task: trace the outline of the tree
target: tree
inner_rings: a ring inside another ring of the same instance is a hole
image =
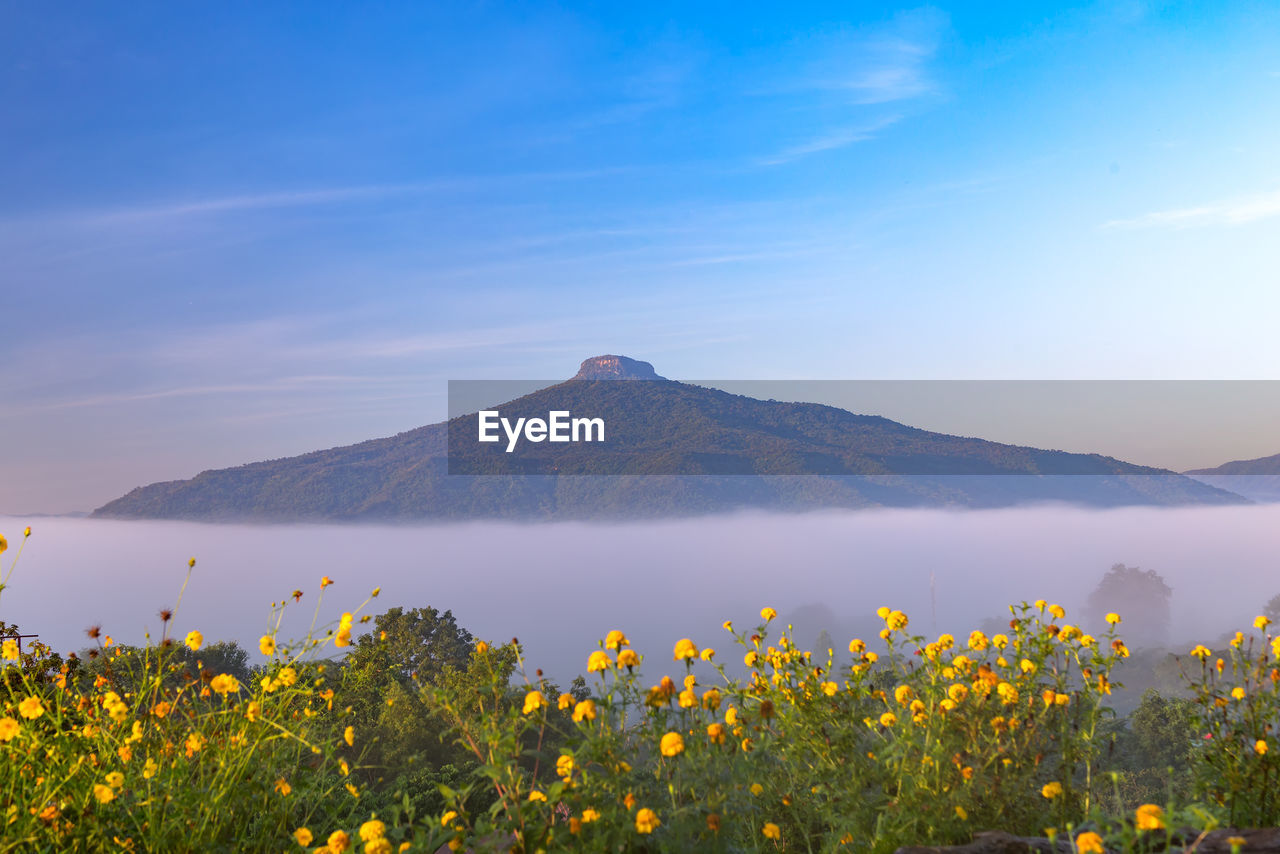
[[[373,658],[392,669],[399,680],[431,681],[447,664],[457,668],[466,668],[475,641],[470,633],[459,626],[451,611],[440,612],[434,608],[416,608],[407,612],[398,606],[374,618],[374,632],[360,637],[348,661],[350,665],[359,666]]]
[[[1262,613],[1274,623],[1280,623],[1280,593],[1270,599],[1264,607]]]
[[[343,667],[344,690],[358,729],[368,734],[369,752],[363,761],[394,775],[408,765],[423,762],[434,767],[461,759],[462,755],[446,742],[442,744],[443,723],[435,719],[421,701],[419,686],[439,681],[447,672],[467,669],[475,643],[471,634],[459,626],[451,611],[440,612],[431,607],[408,610],[397,607],[374,617],[374,632],[360,636]]]
[[[1121,635],[1134,647],[1167,645],[1171,620],[1170,605],[1172,590],[1158,573],[1118,563],[1112,566],[1089,596],[1086,605],[1086,612],[1093,627],[1100,628],[1104,625],[1105,615],[1114,612],[1122,617]]]

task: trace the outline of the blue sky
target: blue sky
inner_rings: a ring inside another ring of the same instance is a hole
[[[393,433],[443,417],[447,378],[567,377],[584,357],[612,351],[648,360],[671,378],[1075,378],[1280,379],[1280,157],[1280,9],[1272,3],[884,4],[218,4],[0,2],[0,397],[0,513],[89,509],[141,483]]]

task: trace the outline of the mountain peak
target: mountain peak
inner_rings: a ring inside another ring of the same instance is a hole
[[[578,373],[571,379],[580,380],[664,380],[665,378],[657,375],[651,363],[617,355],[602,355],[583,360]]]

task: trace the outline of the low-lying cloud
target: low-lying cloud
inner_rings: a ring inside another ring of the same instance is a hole
[[[1107,569],[1117,562],[1157,571],[1173,589],[1171,639],[1176,649],[1193,641],[1211,642],[1229,629],[1244,628],[1280,588],[1273,561],[1280,545],[1280,505],[1218,508],[1086,510],[1062,507],[981,511],[894,510],[776,515],[755,514],[630,524],[531,524],[481,523],[427,526],[242,526],[70,519],[0,519],[12,546],[22,526],[32,522],[35,532],[0,603],[0,617],[63,651],[85,647],[84,628],[99,624],[119,642],[140,643],[147,628],[157,637],[162,627],[157,612],[175,601],[190,555],[199,558],[171,635],[199,628],[208,639],[236,639],[252,651],[268,623],[269,606],[297,588],[306,591],[300,605],[291,605],[281,634],[299,638],[312,619],[321,576],[333,577],[320,612],[321,625],[356,607],[376,584],[383,587],[369,614],[395,606],[452,609],[460,624],[480,637],[500,642],[519,636],[530,664],[565,683],[585,668],[586,656],[609,629],[621,628],[649,658],[645,672],[655,676],[667,669],[673,642],[684,636],[731,653],[722,620],[752,626],[762,605],[771,605],[806,641],[825,629],[838,649],[855,633],[871,634],[880,604],[907,610],[919,632],[967,632],[987,618],[1007,618],[1006,604],[1039,598],[1061,603],[1072,620]]]

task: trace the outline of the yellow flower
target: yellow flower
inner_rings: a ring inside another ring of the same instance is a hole
[[[964,821],[968,821],[968,814],[966,810],[960,805],[956,805],[954,809],[957,817]]]
[[[155,762],[153,758],[148,757],[144,765],[143,774],[144,779],[151,779],[158,773],[159,765]]]
[[[589,823],[598,820],[600,816],[599,812],[591,808],[583,809],[582,818],[583,823]]]
[[[1202,645],[1197,645],[1190,651],[1190,655],[1203,661],[1210,657],[1212,653],[1209,649]]]
[[[1231,692],[1231,696],[1236,700],[1242,700],[1245,698],[1246,694],[1245,690],[1239,686],[1235,686]]]
[[[963,684],[958,683],[951,685],[948,689],[948,696],[953,702],[958,703],[962,702],[967,698],[969,691],[968,687]]]
[[[575,698],[573,695],[566,693],[562,693],[557,700],[557,706],[558,710],[563,711],[572,708],[575,702]]]
[[[698,652],[697,648],[691,639],[684,638],[675,643],[673,654],[673,660],[693,659],[697,656]]]
[[[382,821],[374,819],[366,822],[362,824],[359,830],[359,835],[362,841],[367,842],[384,837],[386,830],[385,825]]]
[[[4,640],[0,647],[0,659],[15,661],[19,659],[18,646],[16,640],[10,638]]]
[[[573,757],[567,754],[563,754],[557,758],[556,765],[556,775],[566,778],[571,777],[575,764]]]
[[[640,663],[639,655],[632,649],[623,649],[618,653],[617,666],[631,668],[638,667]]]
[[[660,751],[664,757],[673,757],[684,751],[684,742],[680,733],[672,731],[663,735],[660,742]]]
[[[771,607],[764,607],[760,612],[760,618],[766,622],[771,621],[776,618],[777,614],[776,610]]]
[[[6,716],[0,719],[0,741],[8,742],[18,735],[22,726],[12,717]]]
[[[275,641],[273,637],[269,635],[265,635],[260,638],[259,646],[260,652],[265,656],[270,656],[274,654],[275,650]]]
[[[897,721],[896,716],[891,712],[885,712],[880,716],[879,721],[881,725],[887,728],[895,725]]]
[[[613,665],[606,651],[596,650],[590,654],[588,661],[588,672],[599,672],[607,669]]]
[[[1048,609],[1053,616],[1058,619],[1061,619],[1065,617],[1065,610],[1060,605],[1052,604],[1047,607]]]
[[[822,693],[829,697],[835,695],[839,689],[837,683],[829,681],[824,681],[819,686]]]
[[[481,640],[476,642],[475,649],[476,654],[483,655],[488,652],[489,646],[485,641]]]
[[[891,630],[898,630],[906,628],[909,622],[908,617],[905,613],[899,610],[894,610],[885,618],[886,626]]]
[[[1103,845],[1101,836],[1094,832],[1085,832],[1078,835],[1076,839],[1076,847],[1079,854],[1105,854],[1105,849]]]
[[[544,707],[547,703],[545,696],[538,690],[528,691],[524,702],[522,713],[528,715],[540,708]]]
[[[40,700],[35,697],[28,697],[20,702],[18,708],[20,715],[24,718],[31,720],[38,718],[44,713],[44,709]]]
[[[292,791],[291,785],[283,778],[279,778],[275,781],[273,789],[283,797],[287,797]]]
[[[330,835],[326,841],[326,845],[332,854],[343,854],[350,845],[350,838],[348,834],[341,830],[336,830]]]
[[[1163,819],[1163,811],[1160,806],[1153,804],[1144,804],[1135,810],[1135,825],[1140,830],[1157,830],[1164,829],[1166,825]]]
[[[321,582],[321,586],[322,590],[328,586],[332,585],[334,583],[330,577],[326,575],[322,577]]]
[[[310,830],[305,827],[299,827],[294,831],[293,836],[299,845],[305,847],[310,845],[314,838]]]
[[[894,692],[895,700],[901,705],[905,705],[910,701],[913,696],[913,691],[909,685],[904,684],[898,686]]]
[[[647,808],[643,808],[638,811],[635,820],[635,826],[638,833],[645,834],[651,834],[661,823],[657,815],[652,809]]]
[[[7,550],[8,546],[7,539],[2,535],[0,535],[0,554]]]
[[[1054,781],[1043,785],[1041,792],[1042,796],[1047,799],[1053,799],[1061,796],[1063,792],[1063,788],[1060,782]]]
[[[723,744],[725,740],[725,728],[723,724],[716,722],[707,726],[707,735],[712,742],[719,744]]]
[[[1256,754],[1261,755],[1266,755],[1268,748],[1268,744],[1264,739],[1260,739],[1255,742],[1254,749]]]
[[[1272,621],[1264,615],[1258,615],[1255,619],[1253,624],[1256,629],[1265,630]]]
[[[762,834],[767,838],[775,841],[780,839],[781,833],[779,826],[771,822],[766,822],[762,828]]]
[[[185,641],[186,645],[193,651],[198,651],[201,647],[203,643],[203,635],[197,630],[192,630],[187,635]]]
[[[572,715],[573,722],[591,721],[595,719],[596,715],[596,707],[594,701],[589,698],[579,702],[575,705]]]
[[[364,854],[391,854],[392,848],[392,843],[384,837],[379,837],[365,843]],[[408,849],[405,846],[411,847],[411,843],[406,842],[402,844],[401,852]]]
[[[988,647],[989,641],[985,634],[981,631],[976,630],[970,633],[968,645],[971,649],[977,651],[983,651]]]
[[[545,802],[547,799],[545,793],[538,790],[531,790],[527,798],[528,802]]]
[[[716,651],[712,648],[703,648],[700,653],[700,657],[703,661],[710,662],[713,660]]]
[[[619,630],[612,630],[606,635],[605,642],[605,647],[609,649],[620,650],[623,646],[627,646],[631,643],[626,636]]]
[[[115,798],[115,792],[110,786],[102,784],[93,784],[93,792],[94,796],[99,802],[104,804],[109,802]]]
[[[1019,666],[1022,672],[1026,674],[1034,674],[1038,666],[1035,663],[1028,659],[1025,658],[1020,661]]]
[[[1231,846],[1233,851],[1237,851],[1247,843],[1247,841],[1244,837],[1236,836],[1232,836],[1227,838],[1226,842]]]
[[[753,783],[749,788],[752,794],[753,795],[759,797],[763,792],[763,786],[758,783]]]
[[[860,655],[865,651],[866,647],[865,642],[861,639],[856,638],[851,640],[848,647],[850,653],[856,655]]]
[[[224,696],[231,691],[239,692],[241,685],[235,677],[228,674],[221,674],[214,677],[210,683],[210,687],[214,692]]]
[[[1105,615],[1105,621],[1109,624],[1116,625],[1122,622],[1121,617],[1116,613],[1112,612]]]

